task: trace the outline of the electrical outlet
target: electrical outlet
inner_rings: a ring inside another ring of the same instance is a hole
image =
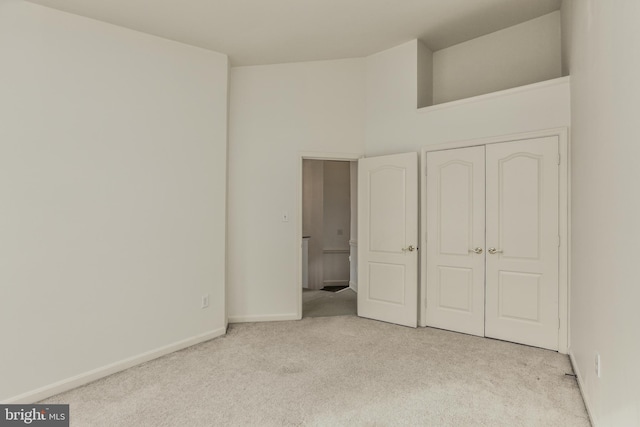
[[[596,376],[599,378],[601,377],[601,361],[599,353],[596,353],[595,357],[595,361],[594,366]]]
[[[201,304],[201,308],[203,309],[208,307],[209,305],[209,295],[207,294],[202,296]]]

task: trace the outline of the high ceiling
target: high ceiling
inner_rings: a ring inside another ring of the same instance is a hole
[[[32,2],[177,41],[228,54],[233,66],[294,62],[366,56],[416,38],[420,39],[434,51],[529,20],[559,9],[561,0],[31,0]]]

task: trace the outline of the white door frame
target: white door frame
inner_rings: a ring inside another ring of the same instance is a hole
[[[308,152],[299,152],[297,158],[297,166],[298,170],[297,177],[296,204],[297,202],[296,213],[296,231],[295,244],[297,257],[296,268],[296,280],[294,281],[296,288],[294,295],[296,295],[297,303],[296,320],[302,319],[302,257],[303,215],[302,211],[303,191],[303,160],[318,160],[341,161],[347,161],[349,162],[356,161],[364,156],[362,154],[348,153]]]
[[[425,169],[427,152],[508,142],[552,136],[558,136],[560,161],[559,170],[559,229],[560,237],[559,260],[559,334],[558,351],[563,354],[567,354],[569,346],[570,274],[570,208],[570,154],[569,129],[563,127],[531,132],[514,134],[470,140],[447,142],[423,147],[421,151],[420,192],[420,215],[421,247],[426,247],[426,240],[424,232],[426,228],[426,198],[424,192],[426,188],[426,173]],[[419,326],[426,326],[426,274],[420,274],[419,311]],[[426,251],[420,251],[420,272],[426,272]]]

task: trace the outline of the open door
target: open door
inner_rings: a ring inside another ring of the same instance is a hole
[[[358,268],[359,285],[358,300],[358,316],[413,327],[417,326],[418,248],[418,169],[417,152],[395,155],[360,159],[358,165],[358,237],[359,241]]]

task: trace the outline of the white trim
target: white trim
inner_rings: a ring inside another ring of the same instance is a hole
[[[572,350],[569,350],[568,354],[573,371],[576,376],[577,381],[579,388],[590,422],[593,427],[597,427],[598,424],[591,409],[591,405],[584,391],[584,383],[583,378],[578,368],[578,364],[576,363],[574,354],[573,354]]]
[[[420,151],[419,157],[420,161],[419,172],[419,195],[418,199],[419,205],[419,233],[417,246],[423,249],[418,251],[419,260],[418,264],[419,268],[418,282],[418,327],[426,327],[426,277],[426,253],[427,243],[426,222],[424,217],[426,217],[426,188],[427,183],[426,152],[424,146]]]
[[[270,320],[302,320],[302,243],[301,245],[303,235],[302,230],[302,220],[303,216],[302,212],[303,188],[302,184],[303,176],[303,159],[323,160],[346,161],[356,161],[364,156],[362,154],[352,153],[309,152],[299,152],[296,159],[298,171],[297,175],[296,202],[296,218],[297,224],[295,236],[296,258],[296,273],[295,288],[297,303],[297,310],[294,318],[276,318]],[[235,323],[248,321],[271,321],[268,319],[260,320],[241,320],[235,321]],[[244,316],[240,318],[250,318],[254,316]],[[230,317],[229,322],[234,323]],[[261,318],[266,316],[255,316]]]
[[[279,321],[283,321],[300,320],[300,317],[295,313],[290,313],[286,314],[260,315],[234,316],[229,316],[229,323],[243,323],[262,322]]]
[[[302,159],[318,160],[339,161],[356,161],[364,157],[364,155],[355,153],[340,153],[318,152],[299,152],[299,158]]]
[[[460,106],[473,103],[480,102],[525,92],[563,84],[569,84],[570,80],[570,76],[566,76],[540,82],[503,90],[493,92],[486,94],[471,97],[433,105],[417,109],[418,113],[427,113],[443,109]]]
[[[425,152],[436,151],[484,145],[505,142],[511,142],[538,138],[550,136],[558,136],[567,139],[568,131],[567,127],[561,127],[520,133],[465,140],[448,142],[424,146],[421,151]]]
[[[357,283],[353,281],[350,280],[349,283],[349,288],[353,290],[353,291],[357,293]]]
[[[559,250],[559,291],[558,298],[560,323],[559,328],[559,347],[558,351],[563,354],[568,354],[570,343],[570,327],[569,323],[571,284],[570,280],[571,228],[571,171],[569,133],[568,129],[564,128],[559,131],[558,136],[560,160],[559,171],[559,234],[561,240]]]
[[[426,215],[422,214],[426,211],[426,198],[422,191],[426,188],[426,156],[428,152],[485,145],[496,143],[511,142],[553,136],[557,136],[558,138],[561,161],[559,168],[559,231],[561,242],[559,253],[559,292],[558,299],[559,309],[558,313],[560,320],[559,330],[558,351],[563,354],[567,354],[570,344],[569,340],[570,278],[570,227],[571,198],[570,185],[570,154],[569,129],[564,127],[537,131],[469,140],[448,142],[423,147],[421,151],[421,179],[420,201],[421,211],[420,220],[421,230],[426,230]],[[425,275],[421,273],[420,280],[419,326],[426,326],[426,279]],[[420,272],[426,271],[426,251],[421,251]],[[422,247],[426,247],[426,234],[422,232],[420,240]]]
[[[226,328],[220,328],[215,330],[179,341],[147,352],[118,361],[74,376],[7,399],[2,403],[9,404],[16,404],[20,403],[27,404],[34,403],[55,395],[81,386],[154,359],[215,338],[226,334]]]

